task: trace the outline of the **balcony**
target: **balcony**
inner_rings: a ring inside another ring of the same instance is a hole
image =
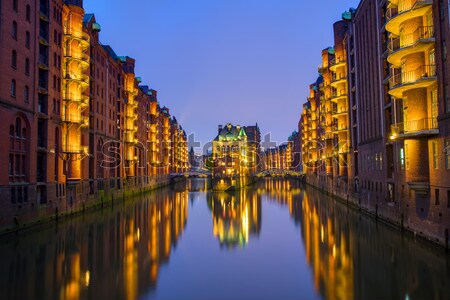
[[[133,143],[133,144],[138,142],[138,141],[135,137],[133,132],[128,132],[124,133],[124,142],[127,143]]]
[[[331,95],[331,100],[332,102],[336,102],[340,99],[347,97],[348,95],[346,91],[343,91],[339,92],[332,92]]]
[[[48,70],[48,57],[45,55],[39,55],[39,63],[38,65],[39,69],[44,70]]]
[[[63,143],[61,149],[61,150],[63,153],[74,154],[82,154],[87,155],[88,153],[88,146],[75,146],[68,143]]]
[[[84,74],[78,74],[80,75],[72,74],[66,74],[64,78],[64,79],[69,85],[72,83],[77,83],[83,87],[83,88],[87,88],[89,85],[89,76]]]
[[[135,110],[133,110],[135,109],[130,107],[129,109],[126,109],[125,116],[127,118],[135,118],[137,115]]]
[[[90,36],[87,34],[81,31],[74,31],[70,29],[68,29],[64,31],[64,35],[65,39],[78,41],[81,49],[87,49],[89,46]]]
[[[417,17],[424,16],[431,7],[433,3],[433,0],[412,0],[410,1],[402,1],[400,5],[396,7],[392,7],[387,11],[386,16],[387,23],[386,24],[386,30],[398,36],[400,35],[400,25],[407,20]]]
[[[402,139],[418,137],[423,137],[433,135],[435,135],[439,133],[437,121],[437,118],[425,118],[417,120],[410,121],[403,123],[398,123],[391,126],[391,139],[393,140],[398,139]]]
[[[412,71],[403,72],[392,76],[389,80],[389,94],[397,98],[402,98],[405,91],[418,88],[423,88],[427,87],[437,81],[436,74],[436,65],[423,65]]]
[[[348,113],[348,108],[344,107],[340,107],[342,108],[334,108],[331,110],[331,114],[336,117],[343,115],[349,114]]]
[[[338,75],[334,74],[332,78],[330,86],[331,85],[333,87],[337,87],[339,84],[346,83],[347,79],[347,76],[345,75]]]
[[[342,56],[338,57],[335,57],[335,58],[331,60],[330,65],[330,70],[334,72],[340,67],[344,67],[346,64],[346,58]]]
[[[337,124],[333,124],[332,127],[332,132],[335,133],[340,133],[346,131],[348,131],[348,127],[345,125],[338,126]]]
[[[388,62],[395,66],[400,67],[402,58],[410,54],[427,51],[431,47],[432,47],[435,41],[434,34],[434,26],[424,26],[422,27],[418,27],[413,33],[400,35],[400,37],[392,39],[388,46],[389,51]]]
[[[63,114],[62,121],[68,123],[77,124],[81,126],[82,127],[88,127],[89,123],[89,119],[87,116],[75,115],[71,115]]]
[[[63,96],[63,101],[64,101],[68,103],[76,103],[83,107],[87,107],[89,104],[89,97],[88,97],[84,95],[76,95],[72,93],[64,93]]]
[[[64,56],[68,62],[72,62],[73,61],[79,63],[82,67],[83,70],[85,70],[89,67],[90,61],[90,57],[86,53],[80,52],[68,51],[64,51]]]

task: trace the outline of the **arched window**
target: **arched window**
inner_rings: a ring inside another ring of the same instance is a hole
[[[16,97],[16,81],[13,79],[11,82],[11,95],[12,97]]]
[[[57,126],[55,129],[55,149],[54,168],[54,175],[55,181],[58,181],[59,177],[59,161],[60,143],[60,136],[59,129]]]
[[[17,53],[14,49],[12,52],[11,59],[11,64],[12,68],[16,69],[17,67]]]
[[[100,178],[104,178],[104,167],[102,163],[103,163],[103,140],[101,139],[99,139],[97,145],[97,177]]]
[[[17,34],[18,30],[17,26],[17,22],[13,21],[11,35],[12,33],[12,37],[16,40],[17,40]]]
[[[30,5],[27,5],[26,8],[26,21],[30,22],[31,20],[31,10]]]
[[[58,35],[56,30],[54,30],[54,43],[57,44],[58,42]]]
[[[27,104],[29,101],[29,87],[27,86],[25,86],[24,91],[24,100]]]
[[[25,44],[26,48],[30,49],[30,38],[31,40],[30,36],[30,32],[28,30],[26,33]]]
[[[8,168],[10,180],[10,182],[22,182],[27,180],[28,172],[28,149],[27,145],[28,141],[27,126],[25,120],[19,116],[15,118],[14,123],[10,125],[10,143],[9,164]]]
[[[22,127],[22,123],[21,118],[17,117],[16,120],[16,137],[21,137]]]
[[[26,75],[30,75],[30,62],[28,58],[26,58],[25,61],[25,73]]]
[[[13,0],[13,10],[16,12],[18,12],[18,0]]]

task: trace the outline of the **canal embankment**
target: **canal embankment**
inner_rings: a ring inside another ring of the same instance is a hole
[[[166,175],[141,181],[133,180],[124,180],[119,188],[110,188],[100,189],[93,193],[83,195],[83,188],[80,188],[80,195],[75,200],[71,199],[65,199],[55,203],[36,204],[32,203],[24,203],[18,206],[17,210],[12,214],[0,220],[0,236],[11,234],[30,229],[36,226],[51,222],[57,222],[71,216],[99,210],[119,202],[123,202],[136,197],[164,187],[172,185],[185,179],[181,177],[173,177]]]
[[[322,184],[316,180],[306,177],[304,181],[307,185],[317,190],[335,200],[345,204],[349,207],[374,218],[378,222],[382,222],[389,226],[394,228],[403,234],[411,235],[415,238],[439,247],[445,248],[448,254],[450,247],[450,238],[449,229],[440,227],[437,223],[426,222],[426,219],[421,220],[410,207],[409,203],[404,203],[400,201],[386,201],[373,196],[370,192],[359,192],[351,191],[344,185],[338,186],[335,184]]]

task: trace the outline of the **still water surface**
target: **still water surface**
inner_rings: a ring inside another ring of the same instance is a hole
[[[192,179],[174,186],[91,213],[80,216],[2,240],[0,246],[0,299],[143,299],[328,299],[332,300],[375,299],[450,299],[450,258],[440,249],[434,249],[399,233],[313,190],[293,181],[268,179],[235,194],[207,192],[206,181]]]

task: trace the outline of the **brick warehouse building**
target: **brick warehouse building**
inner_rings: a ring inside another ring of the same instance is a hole
[[[12,0],[0,2],[0,69],[0,116],[4,121],[0,126],[0,134],[5,144],[0,149],[0,164],[8,168],[0,177],[1,205],[0,228],[7,228],[58,214],[75,211],[127,193],[135,193],[154,186],[167,183],[169,173],[186,171],[188,164],[186,134],[167,108],[160,108],[157,97],[157,92],[141,84],[141,79],[134,74],[135,61],[131,58],[118,56],[110,46],[100,43],[99,36],[101,27],[93,14],[85,14],[81,0]]]
[[[449,70],[447,44],[450,38],[449,7],[448,0],[362,0],[357,9],[344,13],[343,20],[334,24],[334,46],[323,51],[319,80],[311,86],[311,94],[303,108],[301,120],[301,133],[303,169],[308,182],[402,228],[406,228],[420,235],[443,245],[449,245],[450,214],[450,98],[448,88]]]

